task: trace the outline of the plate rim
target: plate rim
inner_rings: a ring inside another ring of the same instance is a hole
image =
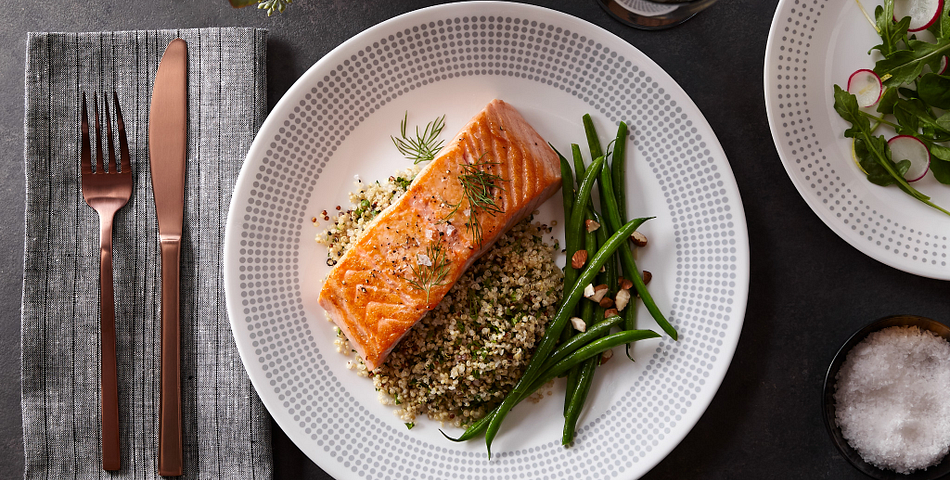
[[[266,140],[259,133],[270,129],[284,119],[275,114],[292,107],[292,98],[311,86],[310,77],[315,77],[329,65],[333,66],[351,45],[359,43],[362,39],[415,16],[424,15],[435,11],[467,8],[471,5],[483,5],[505,10],[517,10],[527,16],[532,12],[539,12],[582,25],[585,33],[594,32],[630,49],[668,80],[663,87],[669,91],[676,91],[698,115],[689,119],[695,122],[700,122],[710,136],[706,141],[708,149],[713,152],[710,156],[723,159],[729,170],[721,179],[735,196],[729,199],[735,202],[735,208],[730,212],[734,217],[735,239],[742,244],[736,246],[736,270],[737,280],[730,318],[730,328],[725,337],[735,339],[722,347],[718,355],[723,368],[714,370],[706,379],[706,385],[714,384],[715,388],[697,399],[692,408],[694,414],[678,423],[684,428],[677,428],[674,435],[666,435],[669,440],[663,444],[668,446],[661,454],[648,456],[639,462],[648,472],[669,455],[694,428],[718,392],[734,358],[747,311],[751,270],[751,254],[747,221],[738,184],[722,145],[704,114],[674,78],[647,55],[625,40],[602,27],[582,18],[542,6],[493,0],[474,0],[429,6],[406,12],[378,23],[350,37],[328,52],[304,72],[281,97],[262,124],[250,148],[235,185],[235,194],[244,181],[245,167]],[[272,410],[280,407],[277,401],[260,395],[257,376],[249,368],[248,361],[252,361],[248,347],[242,345],[236,320],[240,315],[234,311],[233,288],[227,288],[232,282],[234,265],[228,261],[239,247],[233,241],[239,213],[233,195],[226,222],[223,269],[226,302],[231,326],[243,365],[268,413],[291,440],[311,461],[335,478],[348,478],[352,472],[337,461],[320,456],[301,447],[293,434],[298,428],[289,424],[291,420],[274,414]],[[702,398],[701,409],[694,405]]]

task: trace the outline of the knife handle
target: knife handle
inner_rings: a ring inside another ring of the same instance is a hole
[[[180,375],[180,281],[180,239],[162,239],[160,243],[161,254],[161,397],[159,423],[158,473],[163,476],[182,476],[181,390]]]

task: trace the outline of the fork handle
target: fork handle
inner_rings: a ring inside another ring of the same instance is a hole
[[[100,341],[101,369],[100,373],[101,391],[102,465],[104,470],[112,471],[120,469],[121,463],[117,381],[117,363],[113,272],[112,229],[112,215],[100,215]]]
[[[161,397],[159,423],[158,474],[165,476],[182,476],[181,390],[180,375],[180,281],[180,238],[168,239],[163,237],[160,242],[161,258]]]

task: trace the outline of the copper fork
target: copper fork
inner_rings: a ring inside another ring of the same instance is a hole
[[[86,203],[99,214],[100,234],[100,299],[101,361],[102,465],[104,470],[118,470],[121,466],[118,405],[116,345],[112,239],[114,214],[130,200],[133,184],[129,151],[124,123],[119,104],[117,94],[113,91],[113,98],[118,136],[120,162],[116,161],[110,112],[107,98],[103,100],[105,118],[108,156],[108,164],[103,161],[102,133],[98,97],[93,93],[93,105],[95,117],[96,149],[95,163],[93,167],[86,98],[86,94],[82,94],[81,145],[81,179],[83,196]]]

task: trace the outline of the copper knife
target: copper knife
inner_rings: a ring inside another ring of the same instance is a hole
[[[156,74],[151,100],[148,125],[150,168],[159,232],[161,259],[161,385],[159,424],[158,474],[165,476],[177,476],[182,474],[181,388],[180,373],[180,257],[183,222],[187,119],[187,45],[183,39],[174,39],[166,48]]]

